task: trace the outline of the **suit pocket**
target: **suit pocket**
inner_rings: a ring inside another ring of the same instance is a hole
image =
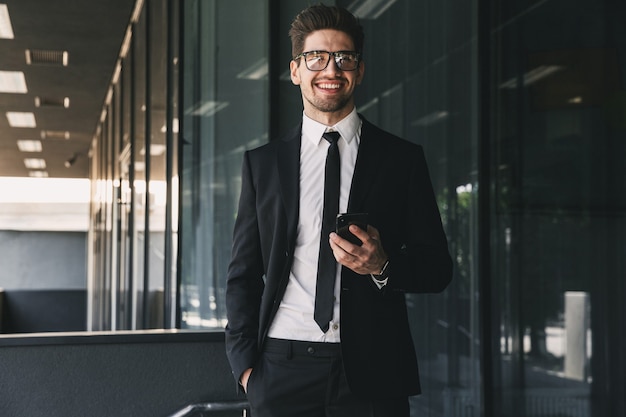
[[[263,360],[263,356],[261,356],[255,365],[249,377],[246,389],[246,394],[251,405],[256,403],[254,399],[257,388],[258,383],[263,380],[259,375],[261,374],[263,366],[262,367]]]

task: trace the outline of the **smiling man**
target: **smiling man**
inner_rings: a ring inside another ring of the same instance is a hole
[[[292,42],[291,81],[300,87],[304,108],[301,122],[283,138],[245,153],[242,171],[242,187],[227,281],[227,305],[226,350],[235,379],[247,393],[253,417],[409,417],[408,396],[420,394],[418,367],[409,327],[404,293],[442,292],[451,280],[452,265],[422,148],[379,129],[356,113],[354,91],[364,78],[363,31],[359,21],[344,8],[315,5],[304,10],[293,20],[290,32]],[[338,213],[366,213],[367,226],[350,225],[349,230],[359,240],[341,237],[333,230]]]
[[[312,32],[306,37],[303,47],[306,52],[302,52],[296,55],[290,63],[291,78],[294,84],[300,86],[304,105],[304,114],[308,117],[326,125],[332,126],[350,114],[354,108],[354,101],[353,96],[356,85],[360,84],[364,71],[364,66],[360,58],[360,53],[355,50],[354,42],[347,33],[334,29],[322,29]],[[333,65],[329,65],[332,57]],[[303,60],[306,65],[301,65]]]

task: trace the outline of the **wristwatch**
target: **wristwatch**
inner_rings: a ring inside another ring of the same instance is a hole
[[[382,281],[386,280],[389,276],[390,275],[389,260],[387,259],[383,266],[378,274],[370,274],[373,279],[377,281]]]

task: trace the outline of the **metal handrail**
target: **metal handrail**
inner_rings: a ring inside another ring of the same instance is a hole
[[[246,417],[246,412],[249,407],[249,403],[246,401],[233,401],[229,402],[213,402],[193,404],[188,406],[169,416],[170,417],[187,417],[191,416],[195,413],[201,412],[222,411],[233,411],[242,410],[243,414],[242,417]]]

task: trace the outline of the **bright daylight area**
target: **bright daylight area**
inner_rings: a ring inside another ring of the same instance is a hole
[[[47,230],[86,231],[88,227],[89,216],[90,183],[88,179],[46,178],[24,178],[0,177],[0,230]]]

